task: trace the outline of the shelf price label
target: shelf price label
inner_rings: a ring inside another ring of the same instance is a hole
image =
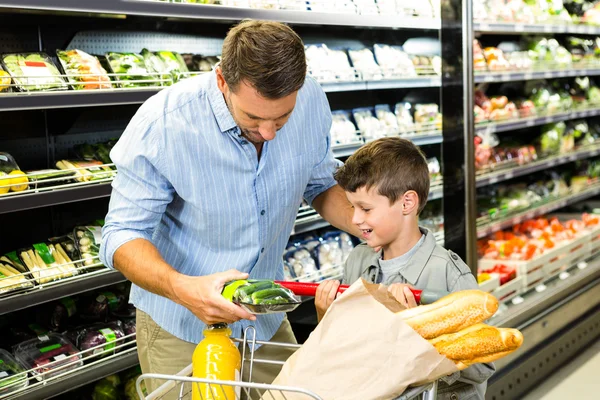
[[[544,122],[544,123],[549,124],[547,123],[552,123],[554,121],[553,117],[552,117],[548,116],[550,117],[545,117]]]
[[[515,32],[524,32],[524,25],[522,24],[515,24],[514,28]]]
[[[533,74],[532,72],[528,72],[524,74],[524,79],[527,80],[533,79]]]
[[[544,24],[543,27],[543,31],[546,32],[552,32],[552,28],[553,28],[552,26],[548,24]]]
[[[551,78],[555,75],[554,74],[553,72],[546,71],[548,72],[544,72],[543,76],[545,77],[543,78]]]
[[[530,119],[526,121],[526,126],[529,127],[533,126],[535,125],[535,121],[534,119]]]
[[[492,82],[497,79],[495,75],[487,74],[483,76],[483,81],[486,82]]]

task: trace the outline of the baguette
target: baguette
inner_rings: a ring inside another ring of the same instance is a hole
[[[428,341],[442,354],[454,362],[460,370],[464,369],[475,363],[487,363],[492,362],[509,354],[518,349],[523,344],[523,336],[521,332],[515,329],[505,328],[498,328],[482,324],[476,324],[459,332],[440,336]]]
[[[478,290],[463,290],[465,291],[454,292],[431,304],[404,310],[399,313],[405,322],[410,326],[425,339],[432,339],[442,335],[458,332],[466,328],[484,321],[491,317],[498,310],[498,300],[491,294]]]

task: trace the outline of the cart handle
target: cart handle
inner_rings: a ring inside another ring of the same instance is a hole
[[[276,283],[290,290],[295,294],[300,296],[315,297],[319,283],[296,282],[290,281],[276,281]],[[425,289],[425,290],[416,289],[410,288],[415,298],[415,301],[419,304],[430,304],[449,294],[450,292]],[[349,288],[349,285],[340,285],[338,289],[338,293],[342,293]]]

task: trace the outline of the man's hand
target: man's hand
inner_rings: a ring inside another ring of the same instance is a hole
[[[410,286],[412,285],[396,283],[389,286],[387,291],[394,296],[397,301],[407,308],[412,308],[417,307],[417,303],[413,294],[410,289],[414,287]]]
[[[328,309],[336,298],[338,294],[338,289],[340,285],[340,282],[336,280],[325,280],[318,286],[315,297],[315,306],[316,308],[318,321],[320,322]]]
[[[233,269],[228,271],[200,277],[177,274],[171,284],[176,302],[182,305],[191,311],[194,315],[207,324],[213,324],[223,322],[228,323],[232,323],[241,319],[256,320],[255,316],[247,312],[240,307],[227,300],[221,295],[224,285],[228,282],[235,280],[248,278],[248,274]]]

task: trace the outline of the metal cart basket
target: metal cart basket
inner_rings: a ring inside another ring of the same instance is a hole
[[[145,400],[156,400],[166,398],[180,400],[191,400],[192,385],[208,386],[214,395],[209,398],[200,397],[204,400],[242,400],[246,399],[259,400],[323,400],[319,395],[305,389],[252,382],[252,370],[255,363],[279,365],[283,366],[284,362],[271,360],[258,359],[254,357],[254,350],[256,345],[281,347],[297,349],[302,346],[286,343],[257,341],[254,327],[250,326],[244,330],[243,339],[232,339],[242,344],[242,367],[241,376],[244,377],[244,369],[248,367],[248,382],[221,381],[191,377],[192,371],[191,364],[175,375],[151,374],[143,374],[137,379],[136,387],[139,398]],[[437,382],[421,386],[408,388],[402,395],[394,400],[436,400]],[[157,382],[163,382],[158,388],[149,394],[144,394],[143,388],[145,379],[153,379]],[[250,351],[247,356],[246,351],[247,347]]]

